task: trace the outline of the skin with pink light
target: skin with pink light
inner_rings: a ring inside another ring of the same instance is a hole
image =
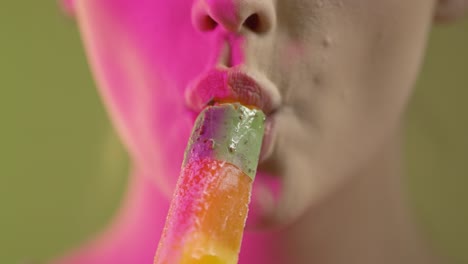
[[[267,108],[267,127],[239,263],[319,263],[323,264],[350,263],[370,264],[375,263],[440,263],[419,233],[407,207],[401,169],[401,122],[421,64],[429,31],[434,22],[455,20],[468,10],[468,0],[327,0],[70,0],[65,2],[67,10],[75,16],[99,91],[111,119],[130,155],[133,167],[128,190],[121,208],[108,228],[84,245],[53,261],[57,264],[130,263],[152,263],[183,158],[183,153],[196,115],[211,97],[245,97],[241,88],[251,81],[259,87],[252,100]],[[233,75],[247,76],[243,86],[218,85]]]

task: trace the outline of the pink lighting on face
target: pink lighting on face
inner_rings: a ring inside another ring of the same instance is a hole
[[[113,238],[128,232],[128,228],[138,222],[142,225],[152,225],[146,227],[147,232],[138,231],[138,236],[131,239],[146,241],[153,239],[155,247],[167,212],[167,206],[180,171],[184,151],[193,123],[193,113],[188,109],[184,97],[185,91],[190,82],[207,72],[217,67],[229,67],[246,64],[245,44],[247,40],[242,30],[253,30],[245,27],[245,21],[256,12],[257,6],[246,0],[63,0],[64,9],[70,13],[74,13],[81,33],[89,62],[102,98],[108,112],[126,147],[139,174],[149,178],[164,196],[152,201],[152,205],[143,205],[140,210],[125,210],[118,220],[119,224],[114,226],[101,242],[91,246],[100,247],[106,242],[108,248],[115,244],[120,248],[122,241]],[[244,239],[244,246],[241,252],[241,263],[273,263],[274,256],[268,246],[273,234],[251,233],[246,232]],[[132,189],[128,196],[136,195],[139,190]],[[116,254],[115,258],[123,252],[117,250],[108,254]],[[145,188],[137,183],[133,188],[140,188],[143,192]],[[151,212],[145,212],[144,208],[151,208]],[[156,247],[149,249],[153,255]],[[96,252],[91,249],[81,253]],[[211,28],[205,23],[211,20]],[[71,261],[59,263],[81,263]],[[148,195],[149,199],[155,195]]]
[[[242,25],[240,10],[235,8],[237,1],[198,1],[192,4],[192,0],[177,0],[165,1],[143,0],[136,1],[124,0],[110,0],[88,1],[83,0],[75,2],[76,14],[92,69],[104,100],[116,126],[136,163],[145,171],[154,173],[160,186],[171,189],[177,176],[186,141],[190,132],[192,119],[188,117],[183,93],[189,82],[195,79],[205,71],[212,69],[219,65],[224,66],[240,65],[244,63],[244,47],[245,37],[237,32],[228,31],[228,22]],[[212,11],[219,26],[208,32],[202,32],[198,25],[193,25],[189,17],[193,12],[207,15]],[[172,155],[165,154],[169,150]]]

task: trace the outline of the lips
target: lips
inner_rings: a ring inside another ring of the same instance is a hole
[[[216,68],[202,75],[191,84],[186,91],[186,103],[190,109],[198,113],[209,104],[213,103],[238,102],[244,105],[254,107],[262,110],[267,115],[265,134],[263,139],[262,148],[260,155],[261,162],[269,157],[272,151],[273,146],[274,124],[274,114],[279,107],[280,103],[280,98],[279,93],[274,84],[267,79],[257,74],[248,74],[240,68],[232,68],[226,69]],[[251,77],[254,75],[258,76],[258,78]]]
[[[268,81],[257,80],[237,68],[231,68],[229,69],[214,69],[203,75],[192,83],[189,87],[186,94],[186,101],[189,107],[194,111],[199,112],[210,103],[215,102],[238,102],[247,106],[251,106],[262,110],[267,116],[275,111],[279,103],[278,95],[275,96],[275,89]]]

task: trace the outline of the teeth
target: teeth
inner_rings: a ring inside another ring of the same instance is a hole
[[[258,163],[264,132],[265,116],[261,110],[251,109],[238,103],[230,103],[211,106],[206,107],[199,115],[197,119],[185,153],[183,166],[189,162],[203,158],[209,157],[224,161],[231,163],[239,168],[250,177],[254,180]]]

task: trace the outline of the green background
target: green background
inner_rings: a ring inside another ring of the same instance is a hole
[[[55,1],[3,1],[0,5],[0,264],[16,263],[30,259],[43,260],[76,244],[104,226],[118,205],[124,190],[128,168],[127,156],[111,128],[97,94],[87,66],[76,27],[73,21],[62,14]],[[407,146],[408,171],[413,205],[421,224],[438,249],[453,258],[454,263],[468,263],[468,97],[468,20],[454,25],[436,27],[431,36],[426,61],[409,111]]]

